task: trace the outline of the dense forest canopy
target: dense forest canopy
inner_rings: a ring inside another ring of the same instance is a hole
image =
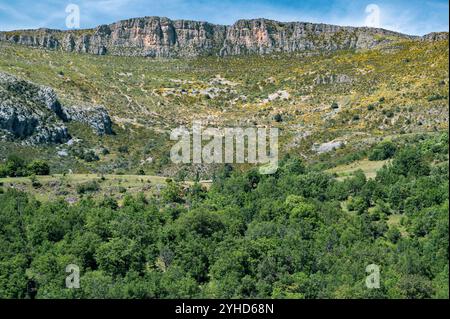
[[[375,179],[369,179],[361,172],[345,179],[339,179],[315,165],[307,165],[294,156],[287,156],[281,161],[279,170],[273,175],[259,175],[257,170],[241,172],[227,165],[216,173],[213,185],[207,190],[199,184],[186,188],[173,180],[157,197],[127,196],[121,205],[111,198],[96,201],[87,194],[79,203],[69,204],[63,201],[40,202],[28,194],[0,185],[0,298],[315,298],[449,298],[448,277],[448,210],[448,133],[419,138],[398,149],[388,144],[377,145],[370,155],[377,159],[393,158],[377,174]],[[365,284],[366,266],[371,264],[379,265],[381,273],[380,289],[368,289]],[[65,285],[66,267],[70,263],[80,267],[80,289],[67,289]]]

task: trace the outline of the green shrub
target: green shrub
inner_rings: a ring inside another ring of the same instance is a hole
[[[73,150],[72,149],[74,156],[75,156],[87,162],[94,162],[99,160],[99,158],[95,153],[93,150],[88,150],[81,148],[77,148]]]
[[[27,171],[28,169],[29,174],[42,175],[49,175],[50,173],[50,169],[49,165],[45,162],[41,160],[33,160],[27,167]]]
[[[107,155],[111,153],[110,152],[107,148],[103,147],[101,150],[101,154],[103,155]]]
[[[394,116],[394,112],[390,110],[384,110],[383,109],[382,114],[389,118],[392,118]]]
[[[100,190],[100,186],[98,182],[96,181],[91,181],[77,185],[76,189],[78,194],[84,194],[90,192],[96,192]]]
[[[386,234],[387,239],[393,243],[396,244],[401,237],[401,234],[398,228],[394,227],[390,229],[389,229]]]
[[[350,198],[347,204],[347,207],[349,211],[354,211],[358,213],[358,214],[362,214],[368,209],[368,205],[367,201],[363,198],[359,196],[352,198]]]
[[[91,150],[84,152],[83,159],[87,162],[94,162],[99,160],[99,158],[95,153],[95,152]]]
[[[3,168],[0,168],[0,176],[6,177],[4,176],[18,177],[27,175],[27,173],[24,159],[17,155],[13,154],[11,154],[7,159],[6,163]]]
[[[378,161],[385,160],[391,158],[395,155],[396,150],[396,146],[391,142],[390,141],[386,141],[377,145],[369,154],[368,159],[371,161]]]
[[[430,102],[438,100],[447,99],[447,96],[442,95],[438,94],[434,94],[430,96],[426,99]]]
[[[42,185],[37,178],[35,174],[34,174],[30,176],[31,183],[33,188],[40,188]]]
[[[7,171],[6,165],[0,164],[0,178],[3,178],[8,176]]]
[[[162,190],[161,195],[162,199],[167,203],[182,203],[183,201],[183,191],[181,187],[178,183],[171,181],[167,183],[167,187]]]
[[[278,113],[279,114],[277,114],[274,116],[274,120],[277,122],[282,122],[283,120],[282,115]]]
[[[430,165],[426,162],[419,149],[415,147],[405,147],[398,152],[395,157],[393,161],[392,169],[395,174],[406,176],[412,176],[416,177],[421,176],[427,176],[430,172]]]
[[[128,146],[120,146],[118,149],[119,152],[125,154],[129,153],[129,149]]]
[[[13,177],[18,177],[32,175],[50,175],[50,170],[49,165],[45,161],[39,160],[34,160],[27,165],[25,161],[20,157],[16,155],[10,155],[7,160],[5,164],[0,164],[0,177],[4,177],[8,176]]]

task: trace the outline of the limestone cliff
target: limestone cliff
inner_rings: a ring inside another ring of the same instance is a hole
[[[367,49],[399,39],[414,39],[419,38],[381,29],[362,27],[347,27],[332,25],[297,22],[280,22],[264,19],[240,20],[230,26],[217,25],[206,22],[179,20],[157,17],[146,17],[125,20],[91,29],[71,31],[63,31],[46,29],[0,32],[0,41],[6,41],[31,46],[35,46],[50,49],[60,49],[70,52],[79,52],[100,55],[108,54],[130,56],[167,57],[193,57],[203,55],[217,55],[264,54],[276,52],[292,52],[310,50]]]

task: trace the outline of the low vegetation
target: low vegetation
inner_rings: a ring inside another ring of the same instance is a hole
[[[17,177],[35,175],[49,175],[50,171],[49,165],[45,162],[41,160],[34,160],[28,163],[17,155],[12,154],[8,156],[5,164],[0,164],[0,178],[9,176],[12,177]]]

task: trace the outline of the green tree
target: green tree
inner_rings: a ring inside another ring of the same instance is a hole
[[[384,141],[373,148],[368,157],[370,161],[378,161],[385,160],[391,158],[395,155],[397,149],[395,145],[390,141]]]
[[[29,173],[29,174],[42,175],[49,175],[50,173],[50,168],[48,164],[44,161],[40,160],[34,160],[29,164],[27,165],[27,169]]]

